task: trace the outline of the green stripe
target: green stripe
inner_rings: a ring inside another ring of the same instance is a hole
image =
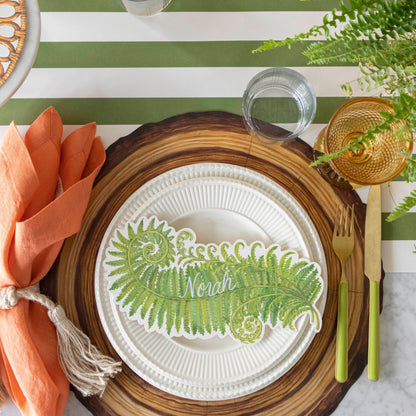
[[[402,217],[391,223],[384,221],[389,213],[383,213],[382,216],[383,220],[382,225],[382,240],[416,240],[416,213],[409,213]]]
[[[391,180],[394,182],[404,182],[404,180],[403,176],[399,175]]]
[[[121,0],[71,0],[67,1],[59,0],[38,0],[39,6],[41,12],[114,12],[125,11],[123,6]]]
[[[308,59],[301,53],[306,46],[299,44],[293,45],[291,49],[281,48],[255,55],[251,51],[263,43],[259,41],[235,41],[191,42],[41,42],[34,67],[39,68],[84,68],[127,67],[244,67],[299,66],[307,66]],[[339,66],[346,66],[340,62]]]
[[[12,99],[0,108],[0,125],[7,125],[13,120],[19,125],[31,124],[36,117],[45,109],[50,106],[54,106],[61,116],[65,124],[84,124],[95,120],[99,124],[142,124],[150,122],[157,122],[172,116],[188,112],[211,111],[218,110],[241,114],[241,98],[214,98],[198,97],[196,98],[55,98],[33,99]],[[318,98],[318,108],[314,123],[326,123],[337,108],[345,103],[347,99],[340,97]]]
[[[294,10],[303,11],[324,11],[331,10],[339,4],[339,0],[313,0],[309,1],[295,0],[172,0],[172,4],[165,10],[170,11],[290,11]]]
[[[292,0],[172,0],[171,4],[164,10],[174,12],[192,11],[196,12],[229,11],[289,11],[293,10],[306,11],[323,11],[330,10],[339,5],[339,1],[335,0],[312,0],[308,1]],[[67,1],[61,0],[39,0],[40,11],[57,12],[65,11],[76,12],[115,12],[124,11],[121,0],[71,0]]]

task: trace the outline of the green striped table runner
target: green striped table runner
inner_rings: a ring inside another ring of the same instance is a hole
[[[148,18],[139,18],[124,11],[121,0],[39,0],[42,26],[40,47],[34,66],[24,83],[10,100],[0,108],[0,135],[12,120],[23,130],[48,106],[53,105],[63,118],[66,133],[87,122],[96,121],[105,146],[144,123],[159,121],[167,117],[191,111],[221,110],[241,114],[241,96],[248,81],[259,71],[272,66],[291,67],[305,75],[311,82],[317,94],[318,108],[314,122],[303,138],[310,143],[335,110],[346,101],[339,84],[355,78],[358,73],[356,66],[335,66],[321,67],[307,66],[307,59],[301,54],[302,46],[296,45],[289,51],[285,48],[255,55],[250,52],[267,38],[279,39],[309,28],[311,24],[320,23],[323,15],[339,3],[333,0],[313,0],[306,2],[294,0],[173,0],[164,13]],[[412,252],[416,234],[416,211],[391,224],[383,222],[383,260],[386,271],[411,272],[416,258]],[[385,216],[413,187],[399,179],[383,187],[383,211]],[[359,192],[366,198],[366,188]]]

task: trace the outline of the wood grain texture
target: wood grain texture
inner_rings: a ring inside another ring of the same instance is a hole
[[[272,179],[292,194],[308,213],[320,235],[327,260],[329,286],[327,302],[323,318],[323,326],[302,358],[280,379],[263,389],[244,397],[225,401],[206,402],[183,399],[161,391],[145,382],[124,364],[122,373],[110,382],[102,398],[80,398],[94,415],[265,415],[330,415],[351,386],[361,374],[367,362],[368,316],[368,283],[363,272],[363,243],[365,208],[355,192],[332,187],[308,164],[312,159],[312,149],[298,138],[284,143],[261,143],[251,138],[246,132],[241,117],[223,112],[209,112],[180,115],[156,124],[148,124],[114,143],[107,151],[108,158],[96,182],[80,233],[66,241],[60,256],[49,276],[43,282],[42,289],[62,304],[70,319],[82,329],[102,352],[118,357],[101,326],[94,298],[94,273],[95,261],[101,240],[109,223],[125,200],[138,188],[151,179],[173,168],[189,164],[205,162],[221,162],[235,164],[252,169]],[[349,378],[345,384],[338,384],[334,378],[337,299],[340,264],[333,252],[331,242],[336,209],[340,203],[356,204],[356,242],[353,255],[347,264],[347,275],[349,279]]]

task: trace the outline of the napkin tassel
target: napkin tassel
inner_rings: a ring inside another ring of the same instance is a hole
[[[37,285],[21,289],[17,289],[13,286],[9,286],[0,290],[0,309],[8,309],[12,307],[22,298],[38,302],[47,308],[49,317],[56,327],[58,342],[58,358],[61,366],[70,383],[80,391],[84,396],[88,396],[96,394],[102,395],[110,378],[115,376],[121,369],[121,362],[115,361],[114,359],[104,355],[91,343],[90,339],[67,318],[63,308],[55,303],[46,296],[40,293]]]

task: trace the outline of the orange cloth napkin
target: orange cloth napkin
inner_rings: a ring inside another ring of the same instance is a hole
[[[82,218],[87,205],[94,180],[105,160],[105,151],[100,138],[95,136],[96,128],[95,123],[88,124],[73,132],[61,143],[63,130],[61,118],[52,107],[41,114],[28,130],[23,141],[13,122],[5,133],[0,149],[0,289],[10,285],[22,288],[35,284],[44,277],[57,257],[65,238],[77,232],[80,228]],[[67,399],[69,384],[58,362],[56,328],[49,318],[46,309],[38,303],[21,298],[13,308],[0,310],[0,372],[2,380],[10,396],[24,415],[51,416],[62,414]],[[61,181],[61,193],[56,196],[56,188]]]

